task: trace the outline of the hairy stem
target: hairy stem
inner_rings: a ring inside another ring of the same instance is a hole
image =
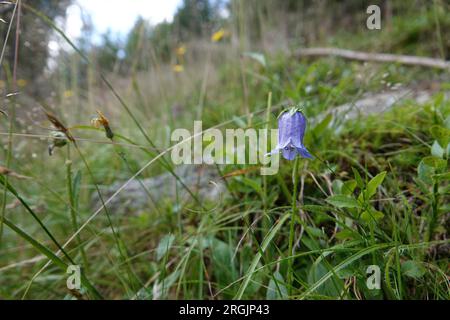
[[[293,248],[295,233],[295,222],[297,211],[298,183],[298,176],[299,160],[299,156],[295,160],[292,175],[293,183],[292,206],[291,219],[290,223],[289,244],[288,254],[291,258],[294,254],[293,252]],[[293,281],[293,259],[290,258],[288,261],[288,267],[287,282],[289,286],[288,292],[290,297],[292,295]]]

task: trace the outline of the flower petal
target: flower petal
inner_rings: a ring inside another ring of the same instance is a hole
[[[282,148],[281,148],[277,145],[275,148],[268,153],[265,154],[265,156],[267,156],[279,153]]]
[[[280,117],[278,123],[279,131],[279,135],[278,144],[281,146],[286,146],[289,141],[297,147],[303,146],[303,139],[306,127],[306,119],[301,112],[289,113],[291,112],[284,112]]]
[[[302,156],[302,157],[312,159],[314,158],[305,147],[300,147],[302,148],[297,148],[298,153]]]
[[[290,161],[295,159],[298,153],[297,148],[287,147],[282,150],[283,157],[285,158],[285,159]]]
[[[292,144],[297,147],[299,147],[303,146],[303,140],[305,132],[306,126],[306,119],[302,113],[300,112],[296,112],[292,117],[291,122],[292,120],[292,130],[290,138],[292,139]]]

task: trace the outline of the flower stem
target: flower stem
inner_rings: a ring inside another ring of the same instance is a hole
[[[267,176],[263,174],[262,180],[263,178],[263,212],[264,216],[262,220],[262,224],[263,236],[264,237],[269,233],[270,229],[271,221],[268,215],[268,195]],[[265,129],[269,132],[269,125],[271,112],[272,100],[272,92],[269,92],[268,95],[266,115],[266,122]],[[267,141],[269,141],[269,133],[267,135]]]
[[[72,163],[70,149],[70,145],[67,145],[67,155],[66,168],[67,180],[66,178],[67,185],[67,189],[69,200],[69,210],[71,218],[72,226],[75,233],[79,227],[77,219],[77,212],[76,208],[77,206],[74,194],[72,176]],[[83,243],[80,234],[77,234],[76,238],[77,240],[81,255],[85,272],[87,272],[88,268],[88,260],[85,252]]]
[[[432,207],[431,215],[429,218],[428,229],[426,233],[426,241],[431,241],[433,238],[433,234],[435,229],[438,216],[438,203],[439,199],[438,184],[437,182],[434,182],[433,186]]]
[[[297,211],[298,183],[299,157],[296,157],[294,164],[292,175],[293,183],[292,207],[291,219],[290,224],[289,243],[288,256],[294,256],[293,250],[293,246],[295,234],[295,222]],[[288,292],[290,297],[292,294],[293,282],[293,259],[288,259],[288,266],[287,283],[289,287]]]

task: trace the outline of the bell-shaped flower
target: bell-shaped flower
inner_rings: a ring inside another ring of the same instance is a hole
[[[299,155],[303,157],[312,159],[312,156],[303,144],[303,140],[306,128],[307,122],[306,118],[300,110],[296,108],[283,112],[278,119],[278,127],[279,131],[278,140],[278,144],[274,150],[270,153],[276,153],[282,150],[283,157],[288,160],[294,160],[297,155]]]

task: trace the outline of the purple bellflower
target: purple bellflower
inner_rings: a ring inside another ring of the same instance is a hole
[[[274,154],[281,150],[284,158],[288,160],[294,160],[298,154],[303,157],[312,159],[313,157],[306,148],[303,143],[304,134],[306,129],[307,121],[302,112],[297,108],[292,108],[281,113],[278,119],[279,134],[278,139],[278,144],[275,149],[270,153]]]

